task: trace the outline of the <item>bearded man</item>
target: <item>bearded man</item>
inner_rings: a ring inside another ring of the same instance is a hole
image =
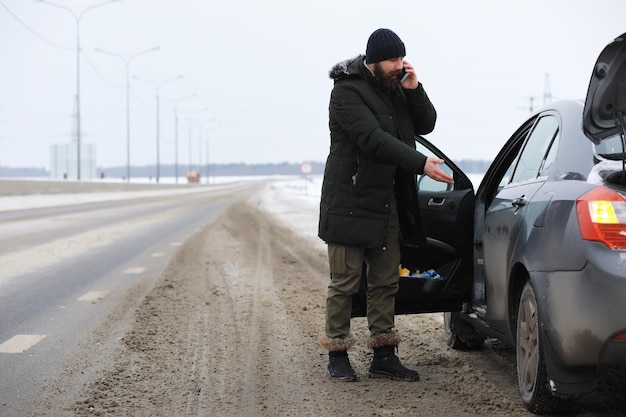
[[[329,74],[334,83],[329,106],[330,150],[326,163],[320,204],[319,237],[327,243],[331,278],[327,293],[325,334],[320,338],[320,345],[329,351],[328,373],[332,379],[354,381],[358,378],[350,363],[347,352],[355,343],[350,327],[352,296],[358,292],[363,265],[367,272],[367,318],[370,334],[367,344],[375,352],[367,373],[369,377],[408,381],[419,381],[419,373],[403,366],[395,353],[400,339],[394,324],[395,296],[398,290],[400,254],[400,242],[417,245],[423,243],[417,197],[416,174],[425,174],[437,181],[452,183],[453,179],[437,166],[444,160],[425,156],[415,149],[415,135],[431,133],[435,126],[436,112],[416,74],[415,68],[405,60],[405,45],[393,31],[382,28],[373,32],[367,42],[366,54],[334,65]]]

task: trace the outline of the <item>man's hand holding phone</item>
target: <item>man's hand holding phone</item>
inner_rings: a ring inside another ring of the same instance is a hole
[[[401,86],[406,89],[416,89],[419,84],[414,67],[407,61],[403,61],[404,66],[403,71],[404,75],[402,77],[400,81]]]

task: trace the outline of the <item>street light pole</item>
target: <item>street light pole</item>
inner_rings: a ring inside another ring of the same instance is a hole
[[[209,150],[209,137],[207,133],[206,142],[206,172],[207,184],[210,184],[210,165],[209,167],[210,162],[209,155],[210,157]]]
[[[175,100],[173,99],[163,98],[174,103],[175,119],[175,169],[176,183],[178,183],[178,125],[178,116],[179,114],[178,109],[178,105],[182,102],[189,99],[193,98],[197,96],[195,93],[191,95],[187,96]]]
[[[136,53],[129,57],[125,57],[119,54],[107,51],[100,48],[95,48],[95,51],[109,55],[120,59],[124,62],[126,71],[126,141],[127,155],[126,178],[127,182],[130,182],[130,80],[129,71],[131,62],[137,57],[151,52],[157,51],[161,48],[158,46]]]
[[[80,20],[85,13],[90,10],[107,4],[113,2],[122,0],[110,0],[92,5],[83,9],[78,15],[74,10],[64,6],[56,4],[47,0],[36,0],[42,3],[62,9],[69,12],[74,18],[76,22],[76,87],[77,125],[77,131],[76,135],[77,145],[77,180],[81,181],[81,134],[80,89]]]
[[[159,183],[160,179],[160,88],[165,84],[177,80],[182,79],[184,75],[179,75],[177,76],[157,83],[134,76],[132,78],[151,84],[155,88],[156,108],[156,182]]]
[[[208,111],[208,107],[207,107],[191,112],[186,112],[184,113],[188,116],[189,130],[189,147],[188,151],[189,155],[189,164],[188,171],[192,171],[192,115],[195,114],[203,112]]]
[[[210,143],[210,137],[208,129],[206,132],[206,168],[207,184],[210,184],[210,149],[209,151]],[[215,128],[219,127],[219,125],[212,127]]]

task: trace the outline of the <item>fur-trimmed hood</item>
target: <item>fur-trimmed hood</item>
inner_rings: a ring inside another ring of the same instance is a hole
[[[336,81],[342,79],[356,77],[363,77],[361,72],[364,66],[363,62],[365,58],[364,54],[359,56],[349,59],[340,62],[334,65],[329,72],[329,78],[330,78]]]

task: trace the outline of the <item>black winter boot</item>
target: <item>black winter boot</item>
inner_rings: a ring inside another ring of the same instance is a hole
[[[357,380],[356,374],[350,364],[347,351],[330,351],[329,355],[328,372],[331,378],[335,380],[346,381],[352,382]]]
[[[419,381],[419,376],[418,372],[409,369],[403,366],[394,351],[397,346],[390,345],[388,346],[378,347],[374,348],[374,355],[369,370],[369,378],[387,378],[400,381]]]

